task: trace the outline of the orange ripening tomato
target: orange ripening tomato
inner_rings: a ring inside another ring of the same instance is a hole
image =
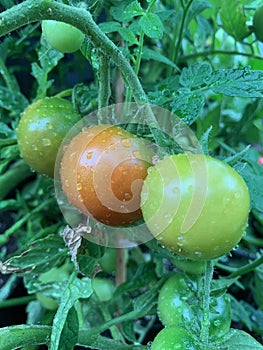
[[[146,140],[141,139],[136,136],[117,126],[107,125],[104,124],[91,127],[81,132],[73,138],[67,147],[61,161],[60,174],[62,184],[62,188],[70,203],[76,207],[81,211],[91,216],[98,221],[107,225],[114,226],[125,226],[130,225],[141,219],[142,215],[140,207],[140,197],[143,181],[147,175],[147,169],[151,165],[153,153]]]

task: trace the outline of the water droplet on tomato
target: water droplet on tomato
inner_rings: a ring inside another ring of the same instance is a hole
[[[82,190],[82,184],[81,183],[77,183],[77,185],[76,186],[78,191]]]
[[[87,159],[91,159],[93,155],[93,152],[91,151],[87,153]]]
[[[131,141],[128,139],[126,138],[121,140],[122,146],[127,148],[131,147]]]
[[[32,149],[35,151],[39,150],[38,149],[37,145],[33,144],[32,145]]]
[[[140,159],[141,159],[141,155],[139,151],[137,150],[135,150],[132,152],[134,157]]]
[[[43,141],[43,145],[46,147],[50,146],[51,144],[51,140],[47,138],[43,138],[42,141]]]

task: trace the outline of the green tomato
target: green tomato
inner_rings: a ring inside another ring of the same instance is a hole
[[[181,323],[185,320],[186,321],[190,321],[195,317],[191,308],[188,304],[188,299],[193,298],[194,296],[194,292],[190,290],[186,283],[183,275],[179,273],[169,278],[162,287],[159,293],[158,300],[158,314],[161,321],[164,326],[170,326],[176,323]],[[196,286],[196,283],[193,284]]]
[[[71,25],[66,23],[53,20],[43,20],[42,23],[42,31],[45,38],[48,44],[57,50],[63,53],[73,53],[79,49],[85,37],[83,33],[78,29]]]
[[[166,327],[159,332],[152,343],[151,348],[151,350],[198,350],[199,348],[194,342],[189,333],[183,327],[179,326],[168,326],[170,327]]]
[[[115,271],[116,271],[117,253],[117,252],[116,248],[111,248],[107,247],[105,251],[99,262],[104,272],[109,273],[109,274],[114,272]]]
[[[192,325],[195,320],[196,322],[196,329],[201,332],[202,314],[202,308],[200,308],[200,301],[197,297],[197,280],[191,279],[187,284],[183,274],[178,273],[168,279],[162,287],[159,294],[158,301],[158,312],[160,320],[164,326],[171,326],[177,323],[185,322]],[[211,297],[210,302],[210,313],[209,311],[210,322],[209,335],[211,339],[217,339],[223,336],[229,331],[232,317],[230,301],[228,295],[224,295],[217,297]]]
[[[30,166],[37,172],[50,177],[54,177],[54,168],[58,150],[62,141],[68,132],[75,123],[80,120],[81,116],[75,111],[71,102],[62,98],[52,97],[45,97],[47,98],[40,99],[28,106],[22,114],[17,130],[17,140],[21,155],[29,166]]]
[[[262,6],[258,8],[254,15],[253,20],[254,33],[255,33],[257,39],[261,41],[263,41],[263,6]]]
[[[100,301],[104,302],[105,301],[109,301],[112,297],[113,294],[115,290],[115,287],[112,281],[108,279],[104,278],[95,277],[92,281],[92,286],[94,290],[94,292]]]
[[[180,154],[166,157],[154,166],[149,168],[141,193],[141,208],[145,222],[151,232],[161,244],[171,251],[187,258],[195,260],[207,260],[216,258],[225,254],[235,247],[245,233],[250,206],[249,191],[243,179],[232,167],[217,159],[199,154]]]

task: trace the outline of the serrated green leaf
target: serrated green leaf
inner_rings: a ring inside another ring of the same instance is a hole
[[[23,252],[21,255],[12,257],[3,263],[1,268],[2,272],[7,273],[10,271],[10,273],[14,272],[18,274],[36,275],[48,271],[52,267],[57,265],[63,261],[67,256],[68,250],[65,246],[63,239],[58,235],[52,234],[42,239],[40,239],[32,243],[27,251]]]
[[[68,317],[70,311],[74,305],[75,302],[81,298],[84,299],[88,298],[92,293],[93,291],[91,283],[91,279],[86,277],[81,279],[77,278],[74,273],[70,278],[67,286],[63,293],[59,307],[53,321],[52,333],[51,334],[50,350],[60,350],[60,342],[63,330]]]
[[[143,15],[144,13],[144,11],[139,2],[136,0],[127,5],[122,15],[122,21],[124,22],[132,20],[134,17]]]
[[[149,12],[147,12],[140,18],[139,23],[140,26],[144,33],[149,37],[155,39],[161,39],[163,35],[164,29],[163,24],[157,14]]]
[[[78,316],[75,307],[73,306],[69,311],[62,332],[58,348],[60,350],[73,350],[78,340],[79,325]]]
[[[48,80],[48,74],[56,67],[58,63],[64,56],[64,55],[56,50],[49,47],[43,36],[41,38],[41,46],[39,50],[38,49],[39,64],[35,62],[32,65],[32,74],[35,78],[38,84],[37,93],[37,97],[44,97],[48,88],[53,84],[53,80]]]
[[[246,18],[243,5],[241,4],[239,0],[235,0],[231,1],[227,0],[222,0],[220,3],[221,7],[220,12],[220,16],[224,30],[230,35],[234,37],[237,41],[241,41],[248,36],[252,32],[248,28],[246,24]]]
[[[190,125],[196,121],[198,117],[202,114],[202,110],[205,102],[204,96],[202,94],[194,92],[191,92],[187,89],[179,89],[177,94],[171,104],[172,110],[173,114],[174,113],[182,119],[186,124]]]
[[[20,114],[26,107],[28,105],[28,101],[25,96],[20,93],[19,91],[15,93],[8,88],[6,87],[0,86],[0,107],[7,110],[11,112],[10,114],[13,116],[15,115],[16,116]]]
[[[248,68],[243,68],[241,69],[223,69],[213,72],[209,84],[213,92],[217,93],[221,93],[229,96],[248,97],[263,97],[263,71],[253,71]]]
[[[184,68],[180,76],[180,84],[185,87],[190,88],[190,89],[200,87],[207,84],[209,81],[211,76],[212,70],[212,66],[208,63],[207,62],[201,63],[198,62],[191,65],[187,68]]]

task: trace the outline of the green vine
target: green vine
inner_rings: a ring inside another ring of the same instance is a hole
[[[1,14],[0,25],[0,37],[27,24],[37,21],[48,20],[48,19],[61,21],[73,25],[87,35],[95,47],[99,48],[104,54],[112,58],[112,59],[121,72],[127,83],[132,90],[136,101],[142,103],[147,101],[147,96],[143,89],[138,77],[121,51],[100,29],[93,19],[90,12],[82,8],[78,8],[70,6],[50,0],[28,0],[5,11]]]

